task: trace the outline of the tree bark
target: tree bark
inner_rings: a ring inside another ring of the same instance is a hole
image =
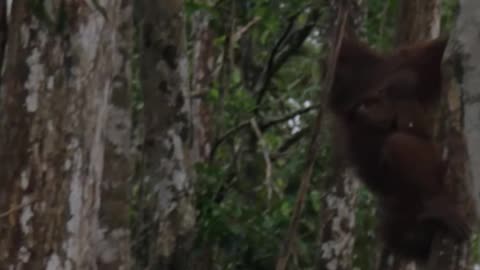
[[[352,264],[354,240],[355,213],[354,208],[356,197],[355,195],[358,188],[358,182],[355,178],[353,172],[347,170],[342,166],[339,171],[334,173],[334,180],[338,183],[330,185],[327,195],[323,201],[325,205],[321,216],[323,224],[320,239],[320,246],[318,250],[318,255],[315,269],[322,270],[343,270],[352,269]]]
[[[211,149],[214,130],[213,125],[212,108],[206,101],[213,79],[213,72],[215,59],[214,50],[214,33],[210,25],[211,18],[207,12],[198,10],[192,19],[192,27],[194,35],[193,66],[191,100],[191,116],[193,123],[193,137],[195,138],[193,147],[194,151],[194,160],[202,162],[208,160]],[[210,4],[207,0],[204,4]]]
[[[444,56],[445,90],[444,105],[442,109],[442,118],[448,119],[440,127],[439,131],[445,149],[447,153],[450,166],[447,180],[452,190],[458,191],[461,208],[472,223],[478,218],[479,202],[480,171],[478,167],[478,161],[480,161],[479,146],[479,138],[480,134],[478,114],[480,110],[478,77],[480,73],[479,64],[479,59],[480,40],[478,32],[480,21],[477,15],[480,10],[480,5],[478,1],[465,0],[460,2],[460,10],[456,25],[450,36],[449,45]],[[458,244],[447,236],[438,236],[434,245],[434,254],[429,261],[428,269],[471,269],[469,241]]]
[[[215,35],[211,23],[211,17],[209,13],[203,10],[198,10],[192,17],[191,25],[194,38],[193,42],[193,69],[191,83],[192,87],[190,96],[191,104],[191,114],[193,139],[192,144],[192,162],[199,163],[203,163],[208,162],[212,148],[213,136],[215,132],[213,108],[207,99],[210,92],[214,76],[215,51],[214,42]],[[215,246],[210,243],[202,243],[202,245],[195,250],[192,260],[196,270],[209,270],[214,268],[213,260]],[[211,6],[213,5],[210,0],[205,0],[200,3]]]
[[[19,0],[12,2],[9,24],[5,70],[2,83],[0,145],[0,216],[2,220],[0,227],[0,269],[100,269],[97,261],[105,223],[99,218],[104,170],[106,143],[103,136],[106,130],[111,95],[116,85],[116,77],[125,78],[124,59],[120,59],[117,24],[129,8],[120,1],[107,1],[104,7],[89,5],[83,1],[46,1],[38,2]]]
[[[396,32],[396,44],[398,45],[409,44],[424,40],[428,40],[437,37],[440,33],[440,24],[441,14],[440,12],[441,0],[405,0],[403,1],[399,1],[399,11],[397,20],[398,20]]]
[[[190,116],[190,104],[188,92],[188,69],[185,44],[183,1],[179,0],[149,1],[141,0],[138,12],[141,31],[140,54],[140,78],[143,90],[144,102],[144,121],[145,131],[144,148],[143,181],[149,196],[154,198],[146,208],[148,212],[146,224],[150,242],[146,262],[146,269],[188,269],[190,251],[194,234],[196,212],[193,203],[193,174],[191,170],[192,144]]]
[[[133,16],[132,11],[133,5],[127,0],[114,0],[123,3],[119,13],[109,17],[117,32],[114,44],[116,53],[112,55],[112,67],[113,71],[111,100],[109,105],[104,137],[105,141],[104,157],[105,161],[101,187],[101,203],[99,211],[100,240],[97,245],[99,251],[97,260],[99,268],[104,270],[131,269],[132,265],[132,257],[130,253],[130,226],[129,217],[130,207],[129,203],[130,187],[129,181],[133,175],[132,143],[131,138],[132,133],[131,108],[131,64],[133,44]]]
[[[445,65],[447,86],[444,90],[445,101],[441,109],[441,116],[438,122],[440,139],[443,143],[445,152],[449,161],[449,168],[446,181],[451,190],[456,190],[460,198],[461,208],[467,216],[473,214],[470,196],[466,191],[464,184],[474,184],[468,172],[470,169],[468,165],[467,148],[464,139],[464,131],[468,121],[463,115],[466,110],[461,98],[465,96],[458,87],[464,80],[465,57],[458,57],[458,55],[465,55],[472,52],[461,51],[457,48],[452,50],[451,45],[446,54],[449,64]],[[412,43],[417,41],[431,39],[437,37],[440,31],[440,0],[428,1],[412,0],[403,2],[400,11],[397,39],[398,44]],[[468,242],[460,245],[445,235],[438,234],[435,238],[430,259],[427,265],[427,269],[467,269],[469,254]],[[458,30],[453,35],[460,35],[474,37],[476,33],[465,34],[463,30]],[[474,19],[475,15],[471,15],[467,20]],[[464,25],[457,29],[463,29]],[[464,4],[469,2],[464,0]]]

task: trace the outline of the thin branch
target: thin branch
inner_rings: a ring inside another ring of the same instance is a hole
[[[297,116],[302,115],[311,111],[311,110],[320,108],[321,104],[318,104],[307,107],[306,107],[290,113],[284,116],[280,117],[276,119],[268,120],[263,124],[261,126],[261,130],[265,130],[271,127],[280,123],[285,122]]]
[[[238,126],[237,126],[229,130],[219,138],[215,141],[210,152],[209,156],[209,160],[212,161],[215,155],[216,151],[221,144],[229,137],[238,132],[244,128],[248,127],[250,124],[249,120],[241,122]]]
[[[258,16],[256,16],[248,23],[244,26],[237,30],[233,35],[233,42],[238,42],[245,33],[252,27],[257,23],[259,22],[261,18]]]
[[[294,134],[283,142],[283,144],[278,148],[276,156],[278,156],[285,152],[292,146],[296,144],[301,139],[311,130],[310,127],[307,127]]]
[[[262,149],[263,155],[265,162],[266,166],[265,171],[265,184],[267,188],[267,195],[268,201],[270,201],[272,196],[272,191],[274,191],[278,194],[280,193],[278,189],[273,182],[271,177],[272,173],[272,166],[269,152],[265,141],[263,137],[256,121],[255,118],[251,118],[250,123],[254,132],[256,135],[260,145]]]
[[[278,70],[294,53],[298,51],[298,50],[310,34],[314,28],[317,22],[320,13],[318,9],[314,9],[310,14],[304,26],[291,34],[291,39],[290,37],[291,42],[289,42],[285,48],[278,56],[275,62],[271,72],[270,77],[272,77]]]
[[[308,146],[305,167],[301,179],[300,187],[297,195],[297,199],[294,207],[287,234],[283,247],[277,261],[276,270],[285,270],[287,266],[289,258],[293,248],[294,239],[295,239],[301,213],[303,209],[306,193],[308,190],[312,174],[320,143],[320,129],[322,125],[323,113],[322,107],[318,111],[314,126],[310,143]],[[321,91],[319,101],[324,102],[324,95],[328,94],[332,86],[333,82],[334,73],[341,43],[345,31],[345,27],[348,15],[348,10],[344,7],[340,7],[336,34],[333,41],[333,49],[330,54],[328,61],[330,65],[326,75],[325,81],[326,83],[325,88]]]
[[[305,26],[293,33],[291,33],[297,19],[304,9],[292,15],[289,19],[289,23],[281,36],[274,46],[270,54],[267,64],[258,78],[253,91],[258,94],[256,102],[257,106],[261,103],[271,81],[272,77],[281,66],[300,46],[312,30],[318,17],[318,10],[313,9]]]

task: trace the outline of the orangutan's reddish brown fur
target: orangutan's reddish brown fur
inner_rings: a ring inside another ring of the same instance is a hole
[[[461,241],[469,235],[469,228],[465,219],[457,209],[454,194],[449,192],[444,182],[447,167],[438,148],[432,141],[432,112],[435,108],[441,95],[441,62],[446,43],[446,39],[439,39],[401,49],[382,55],[375,52],[360,42],[345,39],[342,44],[338,60],[332,92],[329,97],[329,105],[335,115],[344,137],[348,156],[360,178],[378,199],[380,214],[380,231],[386,246],[400,255],[420,261],[428,258],[434,234],[439,230],[445,229]]]

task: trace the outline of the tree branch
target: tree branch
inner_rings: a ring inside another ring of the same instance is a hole
[[[278,149],[276,153],[276,156],[280,155],[285,152],[292,146],[296,143],[301,139],[311,130],[310,127],[307,127],[294,134],[283,142],[283,143]]]
[[[301,115],[307,113],[312,110],[320,108],[321,104],[317,104],[309,107],[303,108],[296,111],[290,113],[284,116],[274,119],[268,120],[263,124],[260,125],[260,130],[263,132],[269,128],[273,126],[289,120],[293,118],[298,115]],[[209,156],[209,160],[212,161],[219,146],[227,139],[231,136],[245,128],[249,126],[251,120],[245,120],[235,127],[230,129],[221,136],[214,142],[211,150]]]
[[[250,123],[262,149],[266,167],[265,170],[265,185],[267,188],[267,195],[268,201],[270,201],[272,196],[272,192],[274,191],[278,194],[280,193],[278,189],[274,184],[271,178],[272,172],[272,166],[269,152],[265,140],[264,140],[255,118],[251,117]]]
[[[304,26],[295,32],[291,33],[297,19],[303,10],[293,15],[289,19],[289,24],[271,51],[267,64],[258,78],[254,88],[254,93],[257,93],[257,98],[256,102],[257,106],[262,102],[267,90],[273,76],[279,69],[298,49],[303,43],[314,27],[319,16],[319,10],[315,8],[311,12]],[[258,110],[254,111],[258,113]]]
[[[244,128],[248,127],[250,125],[250,121],[248,120],[241,122],[239,125],[229,130],[224,134],[217,139],[214,143],[210,152],[209,159],[212,162],[216,152],[216,151],[221,144],[229,137],[238,132]]]

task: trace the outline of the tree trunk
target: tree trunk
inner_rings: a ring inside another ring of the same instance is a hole
[[[188,269],[189,255],[193,239],[196,213],[193,203],[193,175],[191,169],[192,146],[190,115],[190,104],[188,91],[188,80],[184,25],[183,1],[179,0],[149,1],[143,0],[139,2],[138,14],[141,31],[140,54],[140,75],[144,99],[144,123],[145,129],[144,148],[143,183],[147,189],[148,196],[155,198],[149,203],[146,223],[150,241],[145,265],[146,269]]]
[[[396,32],[396,45],[411,44],[423,40],[428,40],[437,37],[440,33],[440,24],[441,14],[440,12],[441,0],[405,0],[403,1],[399,1],[399,5],[398,22]]]
[[[444,57],[445,83],[445,104],[442,109],[442,114],[446,120],[440,127],[440,135],[447,153],[450,166],[447,178],[447,182],[452,190],[458,191],[462,211],[469,217],[472,222],[478,217],[479,201],[480,171],[477,164],[480,160],[479,146],[479,136],[480,132],[478,115],[480,108],[478,78],[480,74],[479,60],[480,39],[478,35],[478,28],[480,24],[480,20],[477,15],[480,10],[480,2],[473,0],[460,1],[460,10],[455,29],[451,33],[449,43]],[[471,269],[469,241],[460,244],[445,236],[438,236],[434,244],[434,254],[429,261],[428,269]]]
[[[478,117],[480,110],[480,88],[478,84],[478,78],[480,78],[480,61],[478,60],[480,56],[480,37],[477,30],[480,25],[480,18],[476,15],[480,10],[480,2],[471,0],[469,1],[462,1],[460,5],[460,11],[456,27],[452,34],[451,45],[452,45],[446,54],[446,62],[452,64],[451,69],[451,79],[455,87],[458,87],[462,97],[463,117],[463,130],[466,143],[468,159],[467,174],[467,179],[466,183],[469,187],[474,204],[475,216],[480,216],[480,165],[480,125],[480,118]],[[462,68],[459,70],[464,72],[453,72],[457,68]]]
[[[315,269],[322,270],[343,270],[352,269],[352,264],[354,240],[355,213],[354,208],[356,196],[355,195],[358,188],[358,182],[354,177],[354,173],[342,166],[337,169],[334,175],[335,184],[331,184],[323,201],[324,205],[321,216],[323,225],[320,236],[320,244]]]
[[[105,241],[104,229],[112,226],[98,217],[101,208],[102,176],[109,174],[104,169],[106,143],[102,134],[107,133],[107,123],[111,93],[117,85],[116,78],[126,78],[125,59],[121,59],[118,28],[119,19],[128,20],[130,7],[119,1],[107,1],[104,7],[89,5],[83,1],[54,1],[38,2],[19,0],[12,2],[9,24],[5,70],[2,83],[0,145],[0,215],[2,222],[0,228],[0,269],[100,269],[106,261],[100,258],[101,264],[97,264],[100,242]],[[118,262],[124,259],[113,258]],[[118,263],[119,268],[126,264]],[[119,226],[126,228],[126,223]],[[109,250],[102,250],[103,255]]]

